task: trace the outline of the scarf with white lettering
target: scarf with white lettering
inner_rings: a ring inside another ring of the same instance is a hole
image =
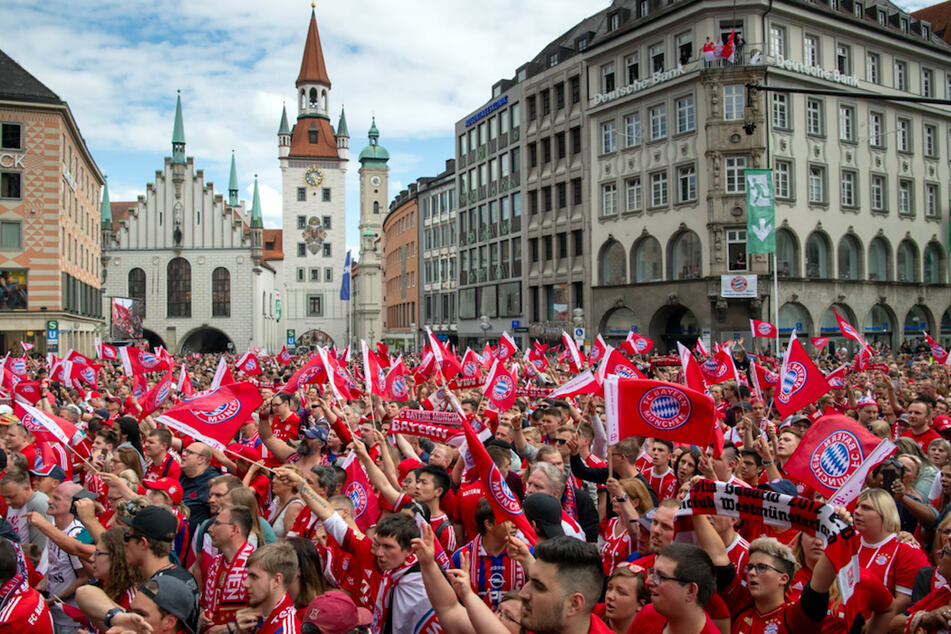
[[[231,621],[235,611],[244,606],[247,600],[247,595],[244,583],[247,576],[246,561],[255,548],[247,540],[236,554],[226,570],[223,552],[218,554],[211,563],[204,578],[205,588],[201,599],[207,613],[216,625]]]

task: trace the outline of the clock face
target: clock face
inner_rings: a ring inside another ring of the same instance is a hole
[[[314,187],[318,186],[322,183],[324,176],[321,170],[313,165],[305,169],[304,178],[306,183]]]
[[[370,178],[370,182],[372,186],[377,187],[379,187],[382,182],[381,176],[375,175]]]

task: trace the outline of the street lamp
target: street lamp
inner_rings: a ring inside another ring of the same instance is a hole
[[[487,331],[492,328],[489,322],[489,318],[485,315],[480,315],[480,322],[479,326],[483,333],[483,344],[486,345],[487,343]]]

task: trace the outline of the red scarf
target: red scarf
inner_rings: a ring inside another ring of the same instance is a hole
[[[216,625],[227,623],[233,620],[237,610],[245,606],[247,601],[247,595],[244,583],[247,576],[246,563],[247,559],[255,549],[247,540],[238,551],[230,564],[225,568],[224,554],[220,553],[213,559],[204,576],[204,582],[205,586],[202,598],[202,603],[205,607],[206,613]]]
[[[411,554],[402,565],[394,569],[388,570],[382,573],[373,613],[373,631],[382,631],[382,625],[387,618],[393,618],[393,614],[388,614],[393,598],[393,593],[401,578],[412,568],[417,564],[416,554]]]

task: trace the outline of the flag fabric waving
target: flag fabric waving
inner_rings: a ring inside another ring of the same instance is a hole
[[[607,378],[604,384],[606,424],[608,444],[613,445],[630,436],[645,436],[698,445],[704,447],[711,443],[716,416],[713,398],[679,384],[650,380],[628,379],[614,376]]]
[[[118,349],[120,359],[127,377],[170,369],[168,362],[152,353],[132,346],[124,346]]]
[[[186,398],[163,413],[156,420],[196,440],[222,450],[228,445],[239,429],[263,401],[259,389],[249,382],[244,381],[225,385],[190,398]]]
[[[406,379],[407,370],[403,361],[402,356],[400,356],[387,372],[385,384],[385,390],[388,399],[403,402],[409,400],[409,391]]]
[[[310,359],[290,378],[281,391],[285,393],[292,394],[305,385],[310,384],[323,384],[327,378],[327,372],[319,356],[313,354]]]
[[[105,360],[118,360],[118,348],[109,344],[100,343],[96,345],[98,357]]]
[[[221,357],[211,383],[211,388],[214,389],[222,385],[230,384],[236,382],[224,357]]]
[[[930,348],[933,359],[939,363],[944,363],[948,357],[948,352],[925,331],[924,335]]]
[[[781,416],[785,417],[814,402],[831,389],[826,379],[809,357],[793,331],[787,349],[782,368],[779,374],[779,383],[774,399],[774,405]]]
[[[599,333],[588,355],[589,364],[593,367],[601,361],[607,349],[607,346],[601,334]]]
[[[347,250],[341,281],[341,285],[339,297],[343,302],[351,299],[351,272],[352,268],[351,261],[351,250]]]
[[[582,394],[592,394],[596,393],[600,390],[601,384],[597,377],[589,369],[578,375],[554,390],[547,395],[549,399],[559,398],[563,399]]]
[[[721,383],[730,380],[737,380],[737,374],[730,350],[727,346],[720,346],[716,352],[700,365],[700,369],[704,376],[706,382],[710,385]]]
[[[779,334],[777,327],[770,322],[750,319],[751,330],[754,337],[771,338],[778,338]]]
[[[57,416],[47,413],[19,400],[14,406],[15,414],[21,420],[21,424],[32,434],[37,441],[56,442],[71,446],[74,444],[74,439],[79,432],[78,428],[70,422]]]
[[[249,376],[257,376],[262,374],[260,363],[256,355],[249,351],[240,358],[234,366]]]
[[[603,383],[607,376],[618,376],[624,378],[638,378],[642,379],[646,378],[635,366],[616,349],[609,346],[609,347],[601,363],[598,368],[598,378]]]
[[[503,331],[499,344],[496,350],[496,359],[504,362],[513,356],[518,352],[518,348],[514,340],[508,331]]]
[[[483,388],[483,392],[494,405],[501,411],[505,411],[513,406],[516,398],[515,390],[517,384],[514,376],[504,367],[503,363],[497,360],[493,365],[485,381]]]
[[[382,367],[377,356],[371,351],[365,341],[361,340],[361,347],[362,353],[364,378],[367,394],[375,394],[381,396],[385,396],[386,384],[386,373]]]
[[[367,531],[369,527],[375,524],[381,515],[378,499],[366,473],[355,454],[351,451],[341,466],[346,473],[346,478],[342,493],[350,499],[354,506],[353,519],[361,531]]]
[[[164,377],[138,400],[141,409],[138,415],[138,419],[140,420],[158,410],[161,406],[169,397],[172,391],[174,380],[172,371],[168,371]]]
[[[857,330],[848,322],[840,316],[835,307],[832,307],[842,335],[855,341],[861,345],[864,350],[869,348],[868,344]]]
[[[839,367],[829,372],[825,377],[831,388],[843,388],[846,386],[845,379],[848,369],[848,364],[844,364]]]
[[[275,358],[277,362],[283,365],[289,365],[291,361],[291,356],[287,349],[285,344]]]
[[[573,371],[577,372],[581,371],[582,365],[581,356],[578,348],[574,340],[563,330],[562,338],[566,351],[568,354],[568,360],[571,365]]]
[[[643,335],[630,331],[627,336],[626,340],[621,345],[621,349],[630,355],[645,354],[649,353],[654,346],[654,341]]]
[[[707,393],[708,389],[698,362],[690,351],[682,344],[678,342],[678,350],[681,363],[682,372],[684,377],[684,384],[691,389],[701,393]]]
[[[824,349],[828,343],[829,339],[828,337],[812,337],[811,340],[812,345],[817,349],[820,350]]]

